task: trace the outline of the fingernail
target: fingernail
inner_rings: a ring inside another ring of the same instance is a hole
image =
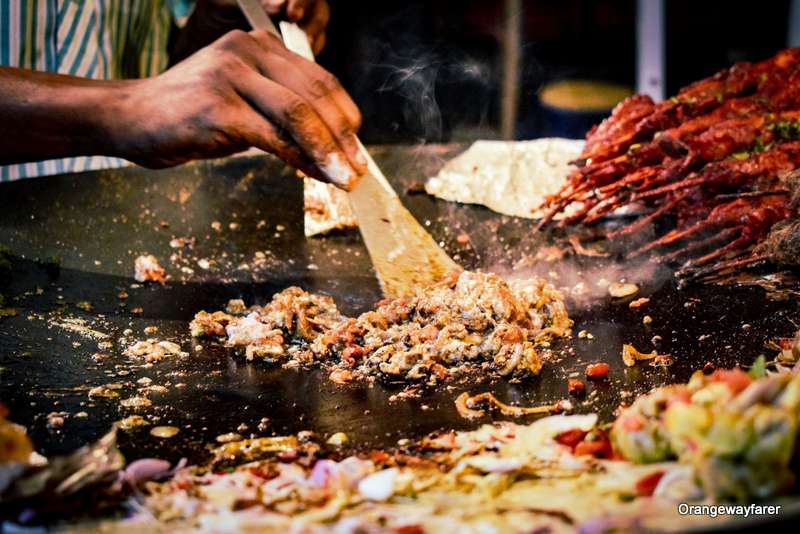
[[[356,173],[348,163],[336,153],[332,153],[326,160],[325,164],[321,165],[320,169],[331,182],[339,186],[349,189],[356,179]]]
[[[366,167],[368,163],[366,158],[363,152],[360,148],[360,144],[356,135],[352,135],[353,144],[359,148],[356,153],[355,157],[355,161],[360,165]]]

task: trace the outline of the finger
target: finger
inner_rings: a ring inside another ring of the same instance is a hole
[[[290,89],[312,103],[319,114],[333,133],[340,145],[345,151],[351,164],[361,173],[366,172],[366,163],[356,143],[355,134],[361,124],[361,115],[355,104],[334,76],[319,66],[286,50],[281,46],[281,50],[276,50],[275,37],[258,32],[250,32],[264,49],[277,53],[258,54],[256,60],[265,75]]]
[[[285,131],[268,122],[264,117],[248,107],[250,112],[243,114],[243,121],[238,127],[242,133],[242,137],[249,146],[258,148],[276,156],[291,166],[301,171],[305,174],[313,178],[330,183],[326,175],[304,154],[302,150]]]
[[[307,11],[308,15],[303,19],[297,19],[302,20],[300,26],[312,40],[312,45],[317,36],[325,32],[330,19],[330,8],[327,0],[318,0],[313,7],[313,11]]]
[[[256,30],[248,33],[240,32],[231,32],[220,40],[220,48],[232,53],[235,57],[254,67],[265,76],[276,81],[314,103],[319,99],[332,101],[333,107],[326,107],[327,115],[323,117],[330,120],[329,124],[335,132],[341,130],[343,134],[355,133],[359,129],[361,122],[361,116],[358,108],[336,78],[330,73],[318,65],[299,56],[286,49],[278,37],[263,30]]]
[[[282,15],[286,8],[287,0],[261,0],[262,6],[269,15],[273,16]]]
[[[323,32],[316,37],[312,46],[315,55],[318,55],[324,49],[326,42],[326,33]]]
[[[366,172],[367,163],[356,140],[355,131],[360,125],[360,114],[335,77],[314,63],[306,60],[286,50],[276,37],[264,31],[254,31],[247,34],[236,34],[222,45],[241,60],[254,67],[268,78],[287,88],[301,97],[312,105],[316,114],[320,116],[347,159],[347,163],[360,175]],[[349,113],[343,112],[339,102],[350,107]]]
[[[353,122],[341,109],[338,104],[339,98],[336,94],[339,90],[343,91],[335,77],[323,70],[314,77],[309,76],[287,59],[277,56],[265,60],[270,64],[268,70],[275,73],[271,78],[299,95],[312,104],[315,110],[330,129],[339,145],[343,148],[353,166],[360,172],[364,172],[366,163],[361,156],[355,137],[356,128],[360,125]]]
[[[276,82],[263,77],[254,71],[243,75],[236,82],[241,95],[249,104],[272,122],[284,129],[294,142],[322,173],[327,180],[344,189],[351,190],[358,178],[358,174],[349,162],[347,157],[329,129],[310,103],[294,92]]]
[[[313,13],[317,8],[318,4],[324,2],[318,2],[314,0],[288,0],[286,12],[287,19],[293,22],[298,22],[307,17],[309,13]]]

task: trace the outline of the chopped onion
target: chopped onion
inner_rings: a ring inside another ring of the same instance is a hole
[[[615,298],[622,298],[634,295],[639,292],[639,287],[637,285],[629,283],[611,283],[608,287],[608,291],[611,296]]]

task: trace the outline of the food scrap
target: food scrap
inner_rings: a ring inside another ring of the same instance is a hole
[[[562,401],[552,404],[533,407],[524,407],[508,405],[502,402],[489,392],[482,393],[474,395],[465,392],[456,397],[455,404],[459,415],[467,419],[481,418],[485,415],[485,411],[476,407],[481,404],[486,404],[489,408],[498,410],[501,414],[514,417],[519,417],[527,415],[536,415],[556,413],[571,409],[571,404],[567,401]]]
[[[142,255],[136,258],[134,268],[135,268],[134,279],[138,282],[154,282],[165,283],[167,279],[167,275],[165,270],[159,263],[157,258],[152,255]]]
[[[584,394],[586,389],[586,385],[582,380],[575,378],[569,378],[567,384],[568,394],[575,396],[580,396]]]
[[[169,341],[160,341],[154,338],[150,338],[145,340],[137,341],[129,346],[124,351],[124,355],[136,359],[143,359],[148,363],[159,361],[167,357],[184,357],[189,356],[187,352],[182,351],[179,344]]]
[[[636,284],[628,283],[615,282],[608,285],[608,291],[611,296],[615,298],[622,298],[632,296],[639,292],[639,288]]]
[[[637,361],[660,358],[664,361],[671,356],[669,355],[660,355],[655,350],[650,353],[643,353],[639,351],[631,344],[623,344],[622,353],[622,358],[625,365],[629,367],[633,367]]]
[[[793,478],[789,465],[797,454],[795,446],[800,408],[800,375],[784,372],[755,380],[739,369],[695,374],[689,383],[658,388],[621,412],[608,432],[596,415],[551,415],[526,425],[504,422],[484,425],[473,431],[435,433],[415,441],[403,439],[401,452],[379,450],[338,459],[327,458],[313,434],[252,439],[228,443],[217,448],[209,465],[179,468],[167,482],[147,484],[138,520],[178,529],[202,525],[207,529],[278,528],[288,531],[345,530],[355,527],[367,532],[427,532],[441,529],[464,531],[490,525],[495,532],[524,532],[533,528],[556,532],[587,531],[614,515],[619,531],[687,528],[687,518],[675,514],[676,502],[696,503],[747,502],[772,499],[788,489]],[[465,392],[459,398],[467,416],[476,417]],[[546,514],[530,503],[547,503]],[[720,520],[700,515],[696,523]],[[490,393],[483,400],[496,403]]]
[[[609,365],[604,362],[597,363],[591,364],[586,367],[586,377],[592,380],[596,380],[603,379],[607,377],[609,373]]]

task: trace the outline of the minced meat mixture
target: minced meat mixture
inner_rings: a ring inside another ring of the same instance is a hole
[[[542,279],[508,282],[493,274],[466,271],[452,274],[416,298],[380,301],[374,310],[353,318],[343,317],[330,297],[308,293],[296,287],[291,287],[275,295],[270,303],[262,307],[253,306],[242,315],[200,311],[191,324],[192,335],[224,338],[229,346],[243,349],[248,359],[261,358],[292,365],[321,362],[334,365],[336,381],[344,381],[357,376],[380,376],[397,379],[437,381],[445,379],[456,370],[466,365],[482,365],[502,375],[536,375],[542,367],[541,352],[548,347],[550,339],[569,335],[572,322],[568,317],[561,293]]]

